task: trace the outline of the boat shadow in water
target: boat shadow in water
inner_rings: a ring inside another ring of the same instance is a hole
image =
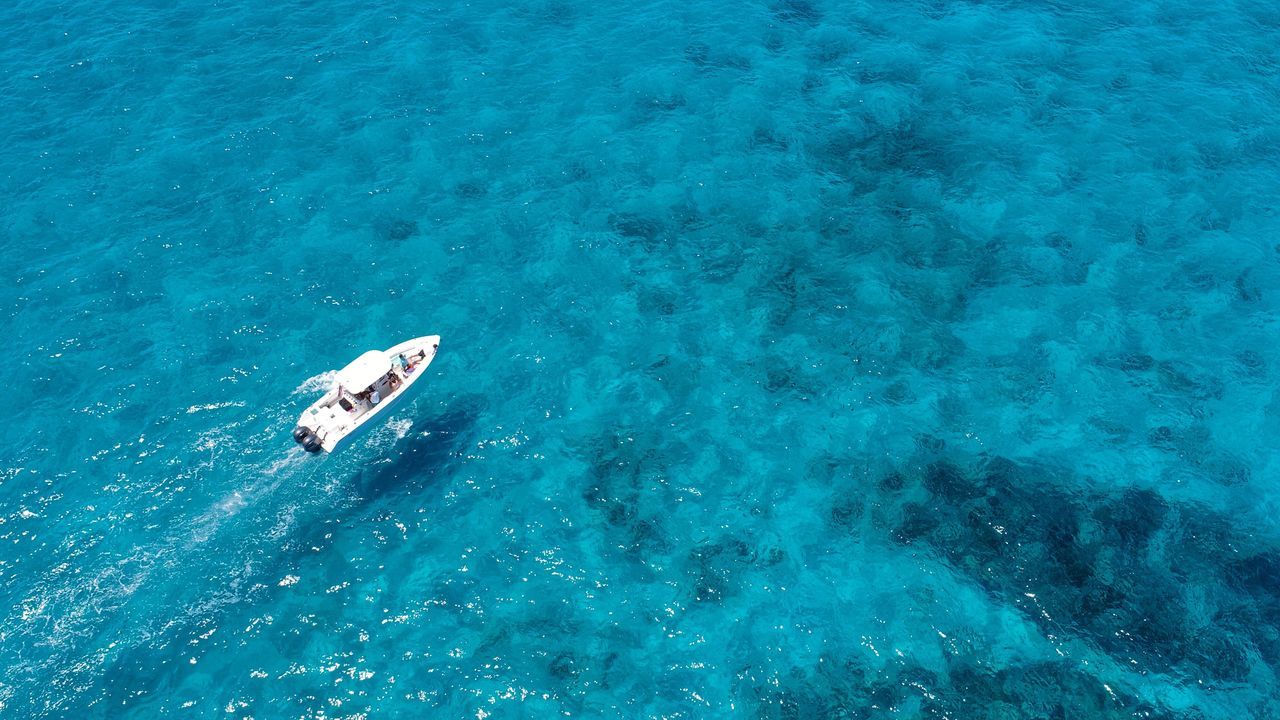
[[[464,456],[469,441],[474,434],[477,420],[484,408],[484,400],[479,396],[463,396],[450,402],[448,410],[442,414],[417,423],[406,439],[396,445],[387,457],[360,470],[353,479],[353,489],[365,503],[380,497],[414,492],[421,489],[438,477],[446,475],[456,469],[456,460]]]

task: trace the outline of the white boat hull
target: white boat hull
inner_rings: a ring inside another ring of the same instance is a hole
[[[392,408],[417,388],[438,349],[440,336],[433,335],[416,338],[396,345],[386,350],[367,353],[339,374],[340,382],[323,397],[304,410],[294,431],[294,439],[309,452],[333,452],[373,425],[379,417],[386,417]],[[366,388],[342,387],[342,375],[359,366],[354,372],[378,371],[379,354],[385,359],[386,375],[380,375]],[[403,355],[411,364],[411,369],[406,370],[398,360]]]

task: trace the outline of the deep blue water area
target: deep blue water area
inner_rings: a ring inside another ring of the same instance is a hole
[[[1024,2],[769,0],[745,3],[409,2],[17,2],[0,7],[0,235],[5,427],[0,436],[0,716],[27,718],[1157,718],[1202,720],[1280,717],[1280,5],[1259,0]],[[422,394],[341,454],[307,457],[289,438],[296,417],[358,353],[427,333],[444,338]]]

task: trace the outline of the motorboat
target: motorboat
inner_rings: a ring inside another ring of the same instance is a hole
[[[336,373],[334,386],[322,397],[303,412],[293,432],[293,439],[309,453],[332,452],[363,429],[371,426],[379,415],[385,416],[389,409],[409,394],[421,379],[437,352],[440,338],[437,334],[413,339],[384,350],[372,350],[364,353]]]

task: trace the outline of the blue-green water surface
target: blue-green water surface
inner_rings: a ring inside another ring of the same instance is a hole
[[[26,718],[1097,718],[1258,719],[1280,717],[1280,215],[1280,5],[1254,0],[1143,2],[579,2],[104,2],[19,0],[0,9],[0,234],[5,426],[0,441],[0,716]],[[357,353],[432,332],[444,338],[425,391],[340,455],[307,457],[288,436],[297,415]]]

